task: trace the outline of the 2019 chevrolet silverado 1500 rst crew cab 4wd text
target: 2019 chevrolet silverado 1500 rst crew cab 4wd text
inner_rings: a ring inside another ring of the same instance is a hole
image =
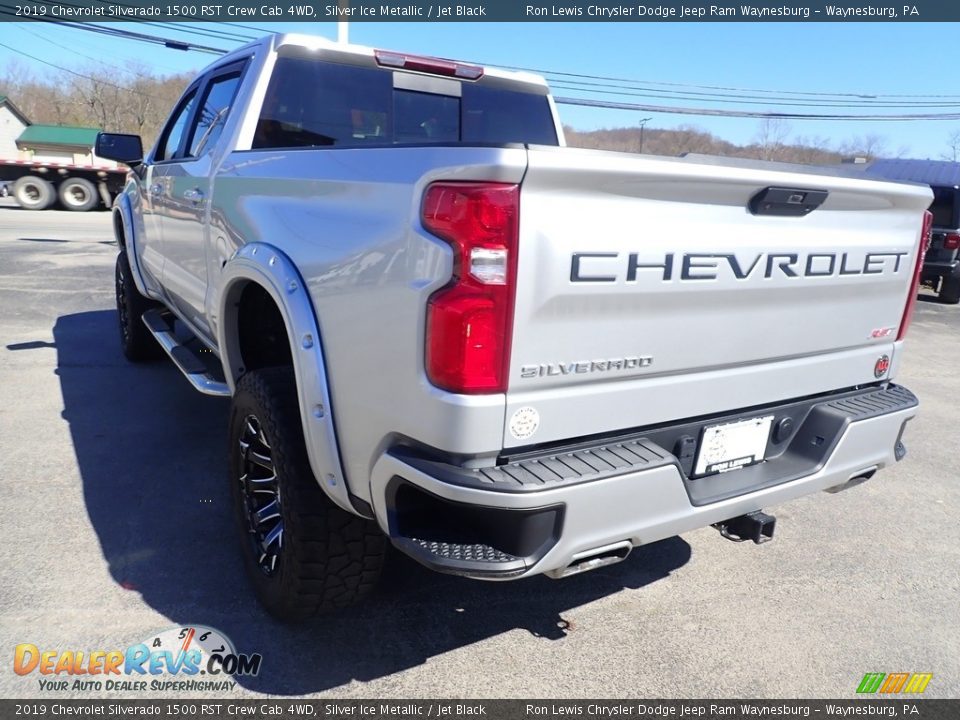
[[[219,60],[188,87],[151,152],[144,158],[138,137],[102,134],[97,152],[134,168],[114,208],[117,300],[123,350],[130,360],[146,359],[162,346],[199,391],[232,397],[228,467],[250,576],[261,601],[277,617],[296,618],[351,603],[373,587],[388,542],[430,568],[476,578],[504,580],[544,573],[557,578],[621,560],[633,547],[713,524],[729,537],[761,541],[771,537],[773,519],[759,511],[792,498],[861,481],[901,458],[903,428],[916,412],[916,397],[893,382],[914,303],[929,188],[811,172],[793,167],[701,157],[661,158],[567,149],[548,88],[539,77],[280,34],[246,46]]]

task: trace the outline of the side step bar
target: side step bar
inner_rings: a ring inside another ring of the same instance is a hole
[[[211,374],[202,360],[187,347],[180,343],[167,319],[159,310],[153,309],[144,313],[142,318],[144,323],[158,343],[169,356],[177,367],[196,390],[206,395],[229,397],[230,393],[229,386],[223,381],[218,379]]]

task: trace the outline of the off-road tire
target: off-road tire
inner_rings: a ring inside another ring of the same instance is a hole
[[[36,176],[25,176],[16,180],[13,185],[13,195],[21,207],[31,210],[45,210],[55,202],[57,196],[53,184],[48,181]]]
[[[960,303],[960,278],[952,277],[948,277],[943,280],[938,295],[940,302],[947,304],[956,304]]]
[[[386,538],[375,522],[351,514],[336,506],[325,494],[314,477],[305,448],[294,373],[291,367],[274,367],[249,372],[240,379],[233,397],[229,427],[229,476],[242,543],[244,563],[258,599],[270,614],[283,621],[297,621],[357,603],[373,590],[380,575],[386,552]],[[269,452],[282,525],[282,533],[273,570],[262,567],[263,547],[248,510],[249,496],[244,488],[243,474],[251,468],[241,441],[250,434],[246,426],[251,416],[255,419]]]
[[[115,291],[118,315],[118,325],[121,349],[125,357],[132,362],[144,362],[157,359],[161,356],[162,350],[141,319],[145,311],[158,306],[155,302],[141,295],[133,280],[126,252],[122,250],[118,255],[115,268]]]
[[[66,179],[60,183],[58,193],[61,205],[67,210],[83,212],[96,208],[101,201],[95,185],[91,182],[83,178],[76,177]]]

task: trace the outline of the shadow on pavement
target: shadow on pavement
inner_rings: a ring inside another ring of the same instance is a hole
[[[571,630],[565,611],[629,588],[639,588],[664,578],[689,560],[690,546],[676,538],[638,549],[620,565],[561,581],[538,578],[510,583],[484,583],[435,574],[395,553],[376,596],[359,607],[299,626],[283,626],[262,613],[244,577],[225,475],[228,401],[195,394],[169,362],[133,366],[126,363],[119,352],[113,310],[62,315],[53,328],[65,411],[81,474],[87,511],[114,580],[176,624],[205,624],[225,632],[242,653],[260,652],[264,658],[259,678],[234,678],[250,690],[281,695],[300,695],[381,677],[424,663],[427,659],[517,628],[548,640],[560,640]]]

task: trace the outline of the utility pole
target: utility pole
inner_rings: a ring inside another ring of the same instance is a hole
[[[349,42],[348,37],[348,21],[337,21],[337,43],[346,44]],[[338,0],[338,7],[341,12],[345,12],[349,7],[349,0]]]
[[[643,152],[644,136],[644,130],[646,123],[653,118],[650,117],[639,119],[640,127],[640,144],[639,153],[642,154]]]

